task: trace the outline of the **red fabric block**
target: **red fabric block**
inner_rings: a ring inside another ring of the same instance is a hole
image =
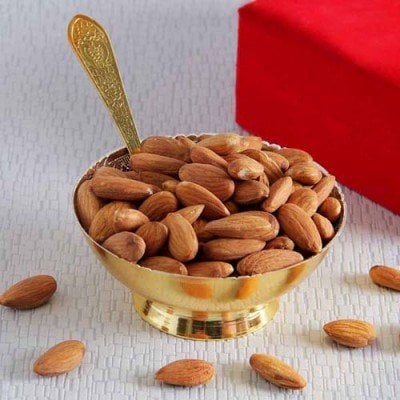
[[[302,148],[308,151],[343,183],[395,212],[400,213],[400,178],[399,168],[400,148],[400,3],[396,0],[353,0],[345,2],[334,0],[286,0],[282,2],[274,0],[259,0],[246,5],[239,10],[239,31],[236,96],[236,120],[243,128],[268,140],[285,146]]]

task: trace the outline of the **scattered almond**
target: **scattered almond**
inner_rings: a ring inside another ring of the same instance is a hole
[[[0,305],[17,309],[31,309],[36,308],[48,302],[55,292],[57,288],[57,284],[54,278],[48,275],[36,275],[20,281],[13,285],[0,295]]]
[[[250,358],[250,365],[256,372],[266,380],[276,386],[287,389],[303,389],[307,383],[301,375],[290,366],[279,359],[273,356],[265,354],[253,354]]]
[[[376,332],[374,326],[367,322],[358,320],[348,319],[344,319],[335,321],[325,324],[323,328],[325,332],[331,339],[340,344],[349,347],[357,348],[369,346],[371,344],[376,340]]]
[[[80,364],[85,354],[85,346],[81,341],[75,340],[66,340],[52,347],[37,359],[33,366],[33,370],[36,374],[44,376],[55,376],[70,372]]]
[[[395,290],[400,291],[400,270],[388,266],[382,265],[376,265],[370,269],[369,274],[371,278],[374,283],[383,287],[388,288]]]
[[[212,364],[202,360],[194,359],[184,359],[171,362],[156,372],[155,377],[156,380],[172,385],[181,386],[196,386],[205,384],[213,378],[214,374],[214,368]]]

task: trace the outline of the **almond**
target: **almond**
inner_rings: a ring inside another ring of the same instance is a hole
[[[185,163],[184,161],[173,158],[160,155],[156,154],[144,153],[140,153],[138,154],[132,154],[130,158],[130,164],[132,169],[138,171],[151,171],[168,175],[174,175],[178,174],[179,170]]]
[[[303,150],[292,148],[282,148],[278,150],[275,151],[279,154],[286,158],[290,163],[292,165],[299,162],[312,162],[313,160],[310,154]]]
[[[202,360],[194,359],[182,359],[170,363],[158,370],[155,375],[156,380],[172,385],[181,386],[194,386],[206,384],[208,382],[214,377],[214,368],[212,364]]]
[[[214,238],[214,235],[211,234],[205,231],[205,227],[208,223],[208,221],[204,219],[200,218],[199,218],[193,223],[193,227],[195,231],[198,241],[203,242],[210,240]]]
[[[221,168],[210,165],[195,163],[184,165],[179,171],[179,176],[181,180],[195,183],[205,188],[211,192],[222,201],[227,200],[233,194],[235,187],[233,180]]]
[[[265,249],[280,249],[293,250],[295,246],[294,242],[289,238],[285,236],[278,236],[266,244]]]
[[[212,134],[202,134],[198,136],[196,136],[197,140],[197,142],[199,142],[205,139],[206,139],[216,136]]]
[[[149,221],[149,218],[141,212],[137,210],[128,208],[123,208],[125,209],[120,209],[115,211],[113,218],[113,230],[115,233],[125,231],[134,231],[138,228],[145,223]]]
[[[159,222],[147,222],[138,228],[136,234],[141,237],[144,241],[146,245],[144,256],[148,257],[157,254],[162,248],[165,244],[167,240],[168,236],[168,228],[163,224]]]
[[[264,211],[258,210],[252,210],[254,211],[249,211],[241,212],[241,215],[244,216],[249,215],[261,217],[271,224],[272,228],[271,233],[265,238],[265,242],[271,240],[277,236],[279,232],[280,228],[279,222],[278,221],[275,216],[270,213]]]
[[[306,188],[301,188],[292,193],[289,198],[287,202],[290,203],[295,204],[301,208],[311,217],[316,211],[318,207],[318,198],[316,193],[312,189]]]
[[[235,179],[244,180],[248,180],[255,179],[262,175],[264,171],[264,167],[260,163],[249,157],[244,155],[239,158],[228,163],[227,169],[230,176]]]
[[[166,137],[153,136],[146,139],[141,143],[141,152],[146,153],[154,154],[164,156],[185,161],[189,161],[189,152],[187,146],[182,145],[182,143],[174,138]]]
[[[278,153],[273,151],[264,151],[265,154],[269,156],[272,160],[274,160],[276,164],[280,167],[280,169],[284,172],[288,169],[290,165],[289,160],[285,158],[285,157]]]
[[[17,309],[32,309],[40,306],[48,302],[57,289],[57,284],[54,278],[48,275],[36,275],[20,281],[8,288],[0,297],[0,305]]]
[[[188,275],[187,269],[184,264],[179,261],[169,257],[163,256],[154,256],[145,258],[140,261],[140,266],[147,268],[164,272],[177,274],[184,275]]]
[[[203,212],[203,216],[207,218],[220,218],[229,215],[229,211],[222,202],[215,195],[205,188],[197,184],[190,182],[182,182],[177,185],[176,190],[176,195],[180,202],[187,206],[197,205],[200,204],[204,204],[205,207]]]
[[[335,185],[336,180],[335,176],[331,175],[327,176],[325,176],[315,185],[314,185],[312,189],[316,192],[318,199],[318,206],[320,206],[325,199],[330,195]]]
[[[322,173],[313,163],[309,162],[297,162],[291,166],[286,172],[286,176],[290,176],[294,180],[304,185],[313,185],[319,182],[322,177]]]
[[[189,137],[183,136],[179,136],[181,137],[176,137],[175,139],[180,145],[181,146],[186,149],[184,161],[186,162],[190,162],[191,160],[190,156],[190,152],[193,147],[196,147],[196,143],[191,139]]]
[[[168,247],[170,254],[176,259],[183,262],[191,260],[196,256],[198,249],[198,242],[195,231],[190,223],[181,215],[177,213],[172,213],[167,216],[164,222],[168,228],[169,232]]]
[[[270,188],[269,196],[263,203],[261,207],[264,210],[271,213],[275,211],[288,200],[292,190],[292,179],[289,177],[282,177],[273,183]]]
[[[174,194],[170,192],[166,191],[162,191],[151,196],[144,201],[138,209],[144,214],[152,221],[158,221],[163,219],[170,213],[177,211],[178,207],[178,201]]]
[[[340,344],[348,347],[359,348],[368,346],[376,340],[376,332],[373,325],[365,321],[350,319],[344,319],[335,321],[325,324],[323,328],[325,332],[331,339]]]
[[[164,191],[168,191],[172,193],[175,193],[177,185],[179,184],[179,181],[175,180],[169,180],[164,182],[163,182],[161,187]]]
[[[145,183],[151,184],[156,186],[160,188],[162,188],[162,184],[166,181],[173,180],[177,182],[179,182],[171,176],[151,171],[142,171],[140,172],[139,173],[139,180]]]
[[[101,244],[107,238],[115,233],[114,224],[114,215],[117,210],[125,209],[129,209],[131,207],[129,202],[115,201],[107,204],[98,211],[93,220],[89,230],[89,235],[97,242]]]
[[[297,182],[293,182],[292,193],[293,193],[298,190],[303,188],[305,187],[301,184]]]
[[[223,278],[228,276],[232,274],[234,270],[233,266],[228,263],[220,261],[205,261],[201,262],[198,262],[187,265],[188,275],[192,276],[207,277],[218,277]]]
[[[265,242],[261,240],[251,239],[227,239],[223,238],[209,241],[202,246],[202,251],[206,259],[211,260],[227,261],[240,259],[252,253],[257,252],[263,249],[265,245]]]
[[[243,137],[242,138],[242,142],[245,144],[246,148],[260,150],[262,149],[262,140],[260,137],[252,135],[247,136]]]
[[[226,201],[228,202],[224,202],[225,207],[227,208],[230,213],[230,214],[234,214],[238,212],[239,212],[239,208],[237,204],[235,202],[231,201]]]
[[[257,177],[257,181],[259,181],[261,183],[266,184],[264,185],[269,186],[269,180],[267,176],[264,171],[264,173],[258,178]]]
[[[85,230],[88,230],[94,217],[96,214],[104,204],[103,200],[99,198],[92,192],[90,180],[86,180],[78,187],[76,194],[76,204],[78,216],[81,223]]]
[[[96,196],[107,199],[131,201],[142,200],[154,193],[153,187],[148,184],[131,179],[108,176],[101,176],[95,177],[91,180],[91,186],[92,190]]]
[[[247,205],[260,203],[262,201],[268,196],[269,192],[269,188],[264,184],[254,180],[247,180],[249,181],[236,182],[235,186],[235,190],[233,198],[234,201],[239,204]]]
[[[116,168],[107,166],[102,166],[95,170],[94,177],[98,177],[103,176],[113,177],[126,178],[126,176],[124,172]]]
[[[341,214],[342,208],[341,204],[339,200],[333,197],[328,197],[327,199],[323,201],[318,210],[319,213],[328,219],[332,222],[334,222],[339,218]]]
[[[242,154],[246,155],[251,158],[252,158],[258,162],[263,165],[265,174],[266,174],[271,184],[283,176],[283,174],[280,168],[276,162],[265,153],[260,150],[248,149],[244,151],[243,150]]]
[[[253,253],[243,258],[237,265],[237,271],[242,275],[247,275],[262,274],[268,272],[275,271],[295,264],[303,260],[303,256],[299,253],[291,250],[277,249],[270,249]]]
[[[250,365],[259,375],[272,384],[281,388],[292,389],[296,390],[299,389],[303,389],[307,383],[302,376],[289,365],[277,358],[271,355],[263,354],[253,354],[250,358]]]
[[[312,218],[313,222],[314,222],[321,237],[322,241],[327,241],[331,240],[334,236],[335,232],[334,228],[332,224],[328,219],[317,213],[315,213]]]
[[[131,232],[120,232],[111,236],[105,240],[102,246],[111,252],[119,257],[124,259],[130,262],[135,263],[142,258],[145,252],[146,246],[145,241],[139,236]]]
[[[381,286],[395,290],[400,291],[400,271],[394,268],[388,266],[382,265],[376,265],[370,269],[369,274],[373,282]]]
[[[139,172],[135,171],[127,171],[123,172],[125,178],[137,180],[140,180],[140,176]]]
[[[231,153],[240,151],[243,147],[242,139],[239,135],[232,133],[228,133],[224,134],[213,135],[205,138],[201,140],[198,144],[198,146],[205,147],[210,149],[219,155],[226,155]]]
[[[228,164],[226,160],[210,149],[206,147],[196,146],[191,149],[190,156],[193,163],[208,164],[225,169],[226,169]]]
[[[272,225],[263,217],[251,215],[243,215],[243,213],[239,213],[217,220],[211,221],[206,225],[205,230],[210,233],[217,236],[229,238],[253,239],[264,240],[270,236],[273,229]]]
[[[85,353],[85,346],[81,341],[75,340],[66,340],[52,347],[37,359],[33,366],[33,370],[36,374],[44,376],[55,376],[69,372],[78,366],[81,362]]]
[[[319,253],[322,249],[322,241],[316,226],[309,215],[301,208],[294,204],[283,204],[278,211],[278,220],[281,227],[288,237],[293,240],[298,247],[307,252],[314,253]]]
[[[199,218],[203,211],[205,207],[202,203],[197,205],[189,206],[181,209],[176,212],[180,214],[184,217],[184,218],[188,220],[190,224],[192,224]]]

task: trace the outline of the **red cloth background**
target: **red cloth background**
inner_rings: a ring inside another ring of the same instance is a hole
[[[274,0],[258,0],[246,5],[239,10],[239,31],[236,97],[236,120],[243,128],[268,140],[286,146],[303,148],[309,152],[343,183],[395,212],[400,214],[400,175],[399,170],[400,148],[400,2],[396,0],[350,0],[346,2],[334,0],[286,0],[282,2]]]

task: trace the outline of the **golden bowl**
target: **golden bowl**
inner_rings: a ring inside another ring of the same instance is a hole
[[[221,278],[207,278],[178,275],[148,269],[120,258],[104,248],[93,240],[81,226],[82,231],[90,247],[109,272],[132,291],[133,305],[141,318],[163,332],[187,339],[205,340],[234,338],[249,334],[263,327],[277,313],[280,297],[296,286],[312,272],[324,258],[335,240],[341,232],[345,222],[346,210],[343,194],[337,185],[331,194],[342,203],[342,214],[336,225],[336,236],[317,254],[299,263],[283,269],[258,275]],[[80,184],[91,177],[96,169],[105,165],[125,170],[129,167],[129,154],[126,148],[121,148],[104,157],[90,168],[80,180],[74,192],[74,210],[79,222],[76,205],[76,192]],[[328,173],[321,167],[322,173]]]

